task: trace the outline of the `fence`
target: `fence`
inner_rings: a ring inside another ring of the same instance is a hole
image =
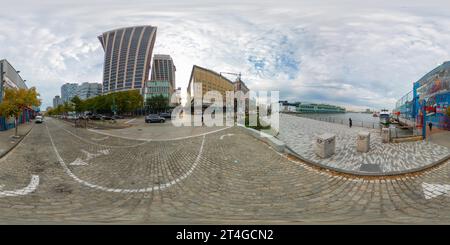
[[[352,120],[352,126],[356,126],[360,127],[376,129],[381,129],[381,124],[378,122],[372,122],[357,120]],[[339,124],[345,125],[349,125],[349,120],[347,119],[342,119],[331,117],[306,117],[308,118],[321,121]]]
[[[396,127],[390,127],[390,132],[391,138],[400,138],[407,137],[418,136],[422,135],[422,131],[421,127],[417,127],[416,123],[412,121],[405,122],[404,120],[399,120],[408,126],[401,126],[397,125]],[[372,129],[379,129],[381,133],[383,125],[378,122],[371,122],[359,120],[352,120],[352,126],[354,126]],[[331,117],[306,117],[308,118],[321,121],[345,125],[349,125],[348,119],[342,119]]]

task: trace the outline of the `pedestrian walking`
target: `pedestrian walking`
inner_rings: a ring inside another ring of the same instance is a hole
[[[353,119],[349,118],[349,126],[351,129],[352,125],[352,120]]]
[[[428,122],[430,123],[428,124],[430,132],[432,131],[432,126],[433,126],[432,122]]]

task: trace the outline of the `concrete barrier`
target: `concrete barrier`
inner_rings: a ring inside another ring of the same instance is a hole
[[[370,148],[370,133],[368,132],[359,132],[357,138],[357,151],[360,152],[366,153],[369,152]]]
[[[324,133],[326,134],[318,135],[314,143],[315,154],[322,158],[326,158],[330,157],[335,154],[335,147],[336,137],[334,134]]]
[[[279,140],[273,136],[269,134],[250,128],[243,126],[245,125],[237,124],[237,126],[254,137],[268,144],[277,151],[284,154],[286,146],[285,143]]]

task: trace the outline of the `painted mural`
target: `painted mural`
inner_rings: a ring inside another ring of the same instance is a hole
[[[447,112],[449,110],[450,100],[450,68],[439,70],[436,74],[432,74],[425,79],[421,81],[420,80],[421,86],[417,89],[417,93],[419,98],[419,103],[425,111],[427,120],[429,123],[430,121],[437,127],[443,129],[450,130],[450,118]],[[419,117],[423,117],[423,113],[418,112]]]

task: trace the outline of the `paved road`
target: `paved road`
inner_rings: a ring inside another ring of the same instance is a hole
[[[280,133],[277,137],[288,145],[291,149],[304,158],[316,163],[326,166],[350,172],[383,174],[397,172],[411,171],[423,168],[446,159],[450,156],[450,148],[432,142],[424,141],[397,143],[382,143],[379,130],[370,130],[370,151],[367,153],[361,153],[356,151],[356,141],[358,132],[365,131],[366,133],[369,129],[358,127],[349,128],[348,126],[326,122],[295,116],[284,114],[280,114]],[[336,135],[336,154],[329,158],[322,159],[315,154],[314,143],[317,136],[326,133],[331,133]]]
[[[385,180],[350,179],[318,171],[300,162],[293,161],[273,151],[267,146],[248,135],[238,128],[232,128],[198,137],[171,141],[136,141],[101,135],[82,129],[75,129],[64,123],[49,119],[45,124],[36,126],[17,148],[0,161],[0,223],[42,222],[87,223],[280,223],[450,223],[450,187],[450,163],[445,164],[420,176]]]

